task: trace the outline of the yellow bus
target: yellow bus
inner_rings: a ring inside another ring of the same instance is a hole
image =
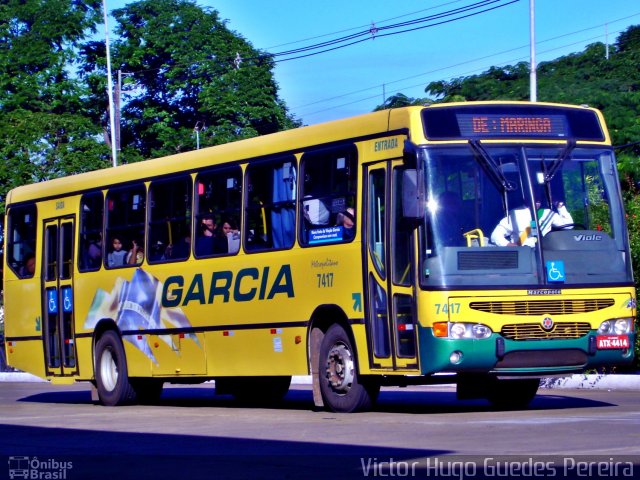
[[[632,363],[636,304],[627,233],[614,154],[601,113],[588,107],[522,102],[473,102],[393,109],[152,160],[16,188],[7,197],[4,279],[7,359],[10,365],[56,383],[91,381],[104,406],[157,400],[165,383],[196,383],[214,379],[216,390],[245,400],[275,400],[287,394],[292,376],[311,375],[315,406],[345,412],[372,408],[381,386],[456,382],[459,398],[485,398],[501,407],[525,406],[536,394],[540,378],[582,372],[590,368]]]

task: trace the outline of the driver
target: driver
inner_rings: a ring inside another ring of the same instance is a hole
[[[521,207],[516,209],[511,210],[508,215],[500,221],[491,234],[491,242],[499,246],[525,246],[534,247],[536,242],[536,236],[531,236],[531,228],[532,216],[528,207]],[[540,202],[536,202],[539,224],[538,230],[542,236],[550,232],[552,227],[561,228],[571,228],[573,221],[572,217],[563,202],[557,202],[554,210],[546,208],[541,208]]]

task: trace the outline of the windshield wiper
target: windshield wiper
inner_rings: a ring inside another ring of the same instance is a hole
[[[517,186],[508,181],[501,169],[499,164],[495,161],[478,140],[473,140],[469,139],[469,144],[474,152],[481,161],[483,165],[498,186],[502,187],[503,191],[515,191]]]
[[[552,180],[554,176],[560,168],[564,161],[569,158],[572,152],[576,146],[576,141],[571,138],[567,140],[567,144],[565,148],[557,158],[553,162],[549,170],[546,172],[544,180],[547,184]]]

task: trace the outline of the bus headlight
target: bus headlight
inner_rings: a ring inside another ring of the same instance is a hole
[[[598,333],[604,335],[609,334],[613,334],[620,335],[630,333],[632,330],[633,323],[631,318],[621,318],[619,319],[612,319],[604,321],[601,323],[598,329]]]
[[[465,338],[466,330],[465,324],[461,323],[453,323],[455,324],[450,324],[449,333],[449,337],[452,338],[456,339]]]
[[[627,318],[621,318],[623,319],[618,319],[615,321],[614,328],[614,333],[618,335],[625,334],[629,333],[631,330],[631,326],[632,324],[631,319]]]
[[[458,339],[483,339],[491,337],[492,332],[491,328],[483,324],[475,324],[463,322],[449,323],[449,338]]]
[[[474,338],[482,339],[491,337],[492,331],[488,326],[481,324],[474,324],[472,327]]]

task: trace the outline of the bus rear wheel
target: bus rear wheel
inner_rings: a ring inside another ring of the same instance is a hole
[[[95,374],[98,397],[101,403],[106,406],[114,406],[133,403],[136,398],[136,393],[129,380],[125,353],[124,348],[119,336],[116,332],[109,330],[102,335],[96,344],[95,353]]]
[[[355,354],[350,338],[342,326],[334,324],[327,331],[320,346],[320,362],[318,374],[321,392],[324,404],[329,410],[336,412],[349,412],[362,411],[371,409],[378,395],[380,384],[372,379],[365,379],[358,374],[356,365]]]

